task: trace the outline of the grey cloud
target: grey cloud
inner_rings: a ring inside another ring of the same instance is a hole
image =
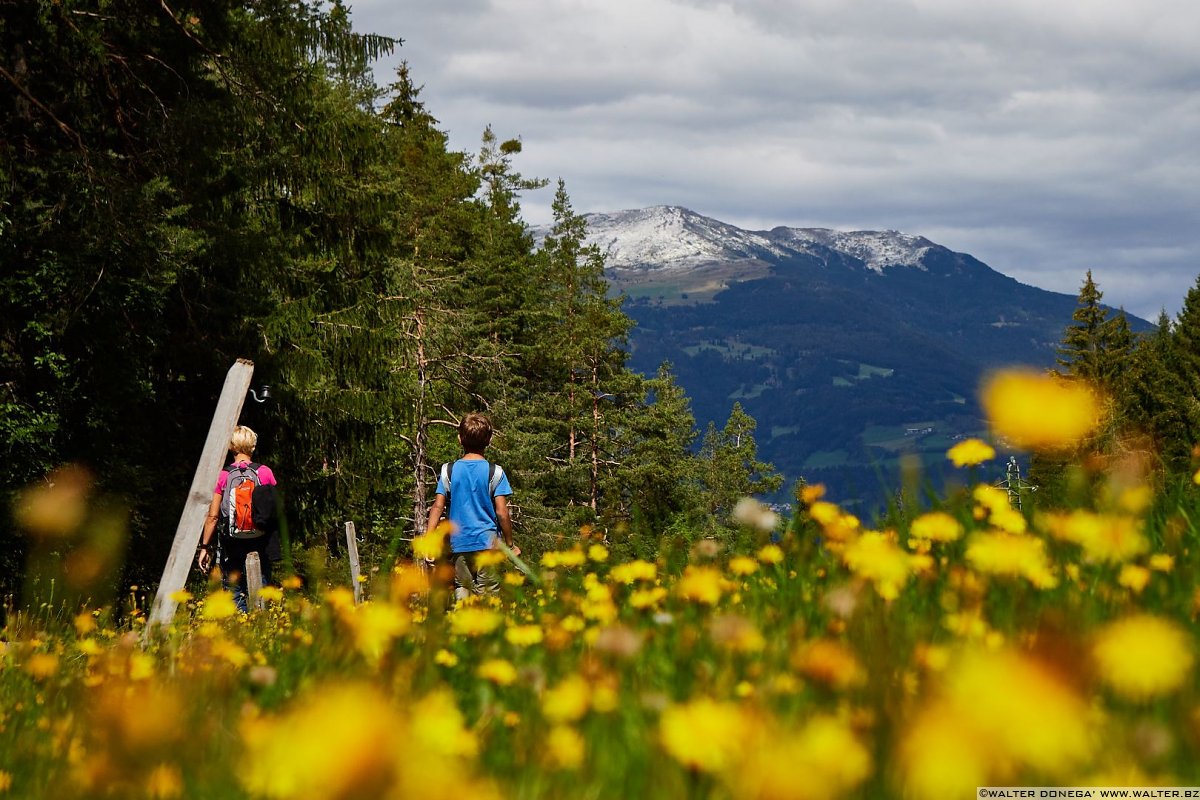
[[[581,212],[677,203],[735,224],[902,229],[968,252],[1024,282],[1074,294],[1085,269],[1094,268],[1109,301],[1145,317],[1177,310],[1200,265],[1200,243],[1193,241],[1200,213],[1200,57],[1192,39],[1200,24],[1200,5],[1187,0],[741,0],[611,0],[605,4],[503,0],[395,5],[391,0],[361,0],[353,5],[357,28],[402,36],[406,41],[393,60],[408,59],[429,107],[460,150],[474,151],[485,124],[526,144],[517,166],[524,174],[564,179]],[[548,219],[548,192],[525,198],[526,219],[537,224]]]

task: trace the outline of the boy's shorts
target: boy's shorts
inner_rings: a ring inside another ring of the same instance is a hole
[[[451,559],[454,569],[455,599],[460,600],[471,594],[481,595],[499,592],[499,581],[494,570],[487,568],[478,568],[477,563],[478,556],[482,553],[491,551],[476,551],[464,553],[451,553]]]

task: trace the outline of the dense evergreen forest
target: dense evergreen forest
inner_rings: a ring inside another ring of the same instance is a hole
[[[468,410],[488,411],[498,431],[491,456],[513,476],[518,540],[533,554],[594,530],[620,554],[648,556],[665,543],[732,531],[728,516],[741,495],[779,489],[780,477],[756,456],[754,420],[735,404],[724,427],[711,426],[698,438],[689,402],[666,364],[650,377],[629,369],[625,344],[632,322],[608,291],[600,252],[584,245],[585,225],[559,180],[551,236],[536,250],[519,208],[523,193],[551,188],[517,171],[521,140],[483,127],[477,153],[453,152],[406,65],[380,85],[369,67],[401,42],[354,31],[344,5],[283,0],[165,0],[161,3],[0,0],[0,447],[0,594],[20,585],[27,544],[10,520],[25,487],[52,479],[65,464],[87,471],[83,483],[122,517],[124,582],[154,582],[161,571],[225,373],[239,356],[255,361],[257,385],[270,384],[270,402],[247,404],[242,420],[260,433],[259,455],[282,479],[292,548],[322,550],[353,519],[369,548],[400,555],[427,507],[439,464],[458,454],[453,425]],[[1167,470],[1190,470],[1200,422],[1200,284],[1177,319],[1140,338],[1104,311],[1089,275],[1063,346],[1063,373],[1099,381],[1110,390],[1113,423],[1095,449],[1144,447]],[[1046,497],[1070,485],[1063,464],[1035,463]]]
[[[537,251],[521,217],[521,193],[547,186],[516,171],[521,142],[482,128],[478,153],[453,152],[406,65],[381,86],[369,66],[402,42],[354,31],[344,4],[273,0],[167,0],[159,2],[0,2],[0,183],[0,483],[4,499],[0,568],[5,594],[19,584],[25,542],[7,521],[22,490],[69,464],[85,469],[90,490],[128,512],[125,581],[155,581],[161,571],[226,371],[239,356],[256,364],[255,385],[270,384],[270,402],[247,402],[242,420],[260,433],[259,457],[281,476],[292,548],[321,547],[353,519],[368,546],[400,553],[427,509],[438,465],[458,454],[453,425],[469,410],[489,412],[498,431],[491,458],[507,467],[516,488],[517,535],[533,553],[589,526],[620,551],[653,550],[667,530],[699,532],[760,481],[777,481],[754,456],[753,421],[735,411],[727,431],[710,431],[697,455],[690,405],[666,366],[650,378],[627,369],[624,345],[631,322],[608,294],[600,253],[583,245],[585,227],[559,180],[551,235]]]

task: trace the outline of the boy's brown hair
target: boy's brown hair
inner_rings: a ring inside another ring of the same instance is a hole
[[[458,428],[458,434],[462,445],[465,451],[475,453],[481,453],[490,443],[493,432],[491,422],[486,415],[476,412],[470,412],[461,421]]]

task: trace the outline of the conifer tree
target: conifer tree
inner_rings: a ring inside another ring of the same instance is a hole
[[[703,437],[699,454],[699,472],[702,495],[706,498],[708,511],[720,524],[727,524],[736,502],[742,497],[773,492],[781,486],[783,478],[775,470],[772,464],[759,461],[754,433],[757,424],[753,417],[746,413],[739,402],[735,402],[724,428],[719,432],[711,421]]]
[[[696,437],[695,422],[688,397],[677,383],[669,363],[664,363],[644,385],[646,393],[644,404],[630,419],[631,447],[617,476],[619,486],[610,498],[609,515],[630,520],[630,552],[644,558],[651,555],[650,548],[675,520],[686,518],[701,505],[697,484],[697,463],[691,447]]]
[[[1200,442],[1200,276],[1185,296],[1184,302],[1172,330],[1171,364],[1176,370],[1179,377],[1177,403],[1184,427],[1176,434],[1182,446],[1193,447]]]
[[[1092,272],[1088,270],[1078,296],[1077,306],[1072,315],[1073,324],[1066,329],[1059,349],[1057,362],[1069,375],[1098,383],[1102,380],[1107,370],[1107,351],[1112,328],[1108,323],[1108,313],[1100,303],[1103,295],[1092,277]]]
[[[1170,471],[1188,468],[1191,451],[1185,401],[1187,386],[1176,357],[1172,322],[1164,309],[1160,314],[1155,331],[1139,338],[1130,359],[1128,373],[1123,381],[1124,391],[1121,396],[1121,413],[1131,430],[1148,436],[1154,451]]]

